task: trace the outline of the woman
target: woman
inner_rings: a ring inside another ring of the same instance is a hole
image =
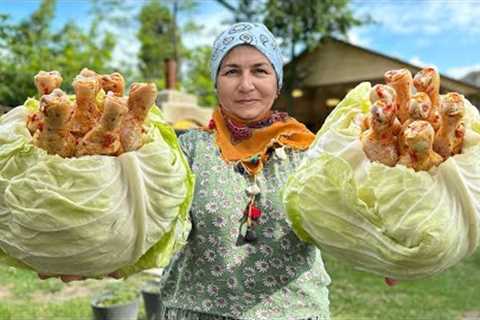
[[[215,111],[208,130],[193,130],[181,136],[180,143],[196,176],[196,186],[191,212],[193,228],[184,250],[174,258],[162,277],[161,299],[162,303],[161,319],[329,319],[328,286],[331,280],[326,272],[318,249],[299,240],[287,223],[280,198],[281,187],[300,162],[303,154],[315,137],[306,127],[284,113],[271,111],[272,106],[282,86],[282,56],[272,34],[262,24],[238,23],[227,29],[216,39],[211,60],[211,74],[216,86],[220,107]]]

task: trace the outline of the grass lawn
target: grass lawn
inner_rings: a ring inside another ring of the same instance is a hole
[[[152,277],[141,274],[130,277],[126,281],[110,279],[98,280],[75,281],[66,284],[57,279],[40,280],[35,273],[19,269],[0,266],[0,320],[38,320],[43,319],[47,320],[66,319],[92,319],[92,313],[90,305],[92,297],[110,287],[114,287],[123,286],[140,290],[145,281]],[[143,304],[140,307],[139,319],[145,319],[145,314]]]
[[[400,282],[396,287],[389,287],[384,284],[383,278],[354,270],[348,265],[343,264],[330,257],[325,257],[326,266],[332,278],[332,284],[330,288],[331,309],[334,320],[366,319],[391,320],[428,320],[449,320],[462,319],[467,314],[477,316],[469,319],[480,319],[480,249],[476,253],[461,263],[439,275],[426,279]]]
[[[476,254],[440,275],[428,279],[413,281],[405,281],[392,288],[384,285],[383,278],[360,272],[330,257],[324,257],[329,272],[332,278],[331,293],[331,309],[334,320],[359,320],[363,319],[400,320],[452,320],[461,319],[468,313],[477,315],[468,319],[480,319],[480,249]],[[92,319],[90,304],[91,299],[95,294],[109,286],[122,284],[131,287],[140,288],[149,277],[142,274],[131,277],[125,282],[110,279],[106,280],[90,280],[65,284],[56,279],[38,280],[36,273],[0,266],[0,320],[11,319],[19,320],[42,319]],[[141,304],[139,320],[145,319],[144,308]]]

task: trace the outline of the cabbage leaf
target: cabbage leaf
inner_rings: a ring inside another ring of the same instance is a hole
[[[282,191],[282,198],[291,225],[300,238],[316,245],[323,251],[351,264],[361,270],[397,279],[412,279],[431,276],[456,264],[475,250],[479,239],[480,187],[480,117],[477,109],[466,100],[466,114],[465,119],[466,135],[462,154],[451,157],[437,167],[427,172],[418,172],[400,165],[389,167],[366,158],[359,137],[360,133],[359,120],[370,109],[369,94],[371,83],[361,83],[343,99],[326,120],[300,166],[289,178]]]
[[[29,99],[26,104],[30,107],[19,106],[0,118],[0,250],[0,262],[19,267],[29,268],[41,273],[82,275],[92,277],[101,276],[117,270],[124,276],[149,268],[166,266],[171,258],[186,242],[191,226],[188,214],[193,195],[194,177],[180,149],[173,129],[165,123],[160,109],[153,105],[146,121],[148,142],[137,151],[124,153],[117,157],[95,155],[67,159],[51,155],[31,144],[32,137],[26,127],[26,115],[39,105],[33,99]]]

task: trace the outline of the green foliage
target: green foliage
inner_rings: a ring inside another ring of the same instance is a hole
[[[371,21],[369,17],[358,18],[354,16],[349,4],[350,0],[306,0],[302,1],[294,0],[269,0],[265,1],[243,0],[236,2],[236,7],[226,0],[215,0],[233,13],[235,22],[244,21],[263,22],[272,32],[275,36],[281,38],[280,45],[285,51],[285,55],[291,59],[284,76],[284,91],[289,92],[299,84],[304,77],[308,76],[307,72],[297,70],[295,58],[299,55],[299,49],[312,49],[317,46],[322,37],[328,35],[346,35],[349,29]],[[292,108],[293,101],[288,94],[290,100],[288,109]]]
[[[188,70],[183,83],[186,91],[196,95],[198,97],[199,105],[210,107],[217,105],[218,104],[213,82],[210,77],[209,61],[212,51],[211,46],[201,46],[190,50]]]
[[[125,280],[115,280],[108,278],[101,280],[89,280],[66,283],[57,278],[52,278],[45,280],[40,280],[35,272],[28,271],[0,265],[0,294],[2,298],[0,302],[0,319],[4,320],[27,319],[92,319],[91,304],[92,298],[101,292],[109,291],[113,286],[114,290],[125,288],[130,292],[139,291],[146,281],[152,277],[141,273],[132,276]],[[144,308],[140,305],[139,312],[139,320],[146,320]]]
[[[233,6],[232,3],[226,0],[215,0],[220,4],[233,13],[234,17],[234,22],[240,22],[244,21],[255,22],[261,22],[261,17],[264,12],[265,8],[264,7],[264,3],[257,0],[237,0],[236,3],[237,7]]]
[[[43,0],[37,10],[28,18],[18,23],[12,23],[6,15],[0,16],[0,104],[12,106],[20,105],[25,99],[36,94],[36,90],[33,81],[33,76],[41,70],[57,70],[61,72],[64,79],[62,86],[66,91],[71,91],[70,81],[84,66],[99,72],[110,72],[109,64],[115,44],[115,39],[110,32],[99,33],[97,27],[100,20],[106,17],[95,16],[89,31],[84,31],[73,22],[69,22],[56,32],[52,30],[56,1],[52,0]]]
[[[65,286],[57,279],[51,279],[40,281],[35,273],[28,271],[11,267],[1,266],[0,269],[2,276],[0,279],[0,286],[4,287],[6,285],[11,284],[10,289],[13,295],[27,299],[30,299],[34,294],[39,293],[45,294],[58,292]]]
[[[233,22],[247,21],[256,22],[263,22],[272,32],[277,37],[281,38],[281,46],[289,50],[287,55],[292,59],[297,56],[296,47],[311,49],[316,46],[323,35],[338,34],[345,35],[350,28],[369,22],[369,17],[363,18],[358,18],[354,16],[352,11],[349,6],[350,0],[306,0],[302,1],[292,0],[268,0],[264,1],[254,0],[240,0],[235,2],[236,6],[226,0],[215,0],[220,4],[233,13]]]
[[[213,106],[217,104],[215,92],[210,78],[208,65],[212,49],[208,46],[196,48],[189,50],[182,45],[182,35],[189,33],[196,33],[202,28],[192,20],[187,20],[182,26],[177,23],[177,13],[182,12],[187,15],[195,10],[197,2],[193,0],[173,0],[167,1],[171,9],[158,0],[149,0],[142,8],[138,18],[140,26],[137,36],[141,44],[139,55],[139,69],[145,79],[155,82],[159,88],[165,88],[164,60],[168,58],[176,58],[177,65],[177,80],[183,76],[182,86],[189,92],[198,96],[200,106]],[[184,60],[189,62],[181,75],[178,70],[182,70],[181,65]]]
[[[90,26],[89,33],[92,38],[98,38],[102,35],[106,36],[110,39],[120,39],[115,42],[114,50],[116,54],[111,53],[112,59],[108,64],[109,73],[115,71],[121,72],[125,78],[127,88],[133,82],[139,82],[143,80],[138,72],[136,59],[132,59],[132,52],[128,50],[130,39],[134,39],[136,35],[133,29],[137,18],[130,13],[135,9],[136,1],[112,0],[90,0],[90,5],[89,16],[93,18]]]
[[[268,0],[265,8],[266,14],[264,20],[265,25],[277,36],[283,39],[281,46],[288,48],[292,59],[297,56],[296,46],[301,44],[308,49],[315,47],[318,43],[323,35],[340,34],[345,35],[349,29],[355,26],[361,25],[364,21],[354,17],[353,13],[349,7],[349,0],[325,0],[321,1],[313,0],[307,0],[300,2],[293,0]]]
[[[310,50],[317,46],[323,36],[335,34],[346,35],[349,29],[368,21],[366,20],[360,20],[354,16],[349,6],[349,0],[325,0],[321,1],[313,0],[298,1],[292,0],[267,0],[265,7],[265,17],[263,22],[272,32],[276,36],[282,38],[281,45],[285,50],[290,59],[290,63],[285,73],[284,85],[286,92],[290,92],[293,88],[297,87],[301,79],[298,72],[295,59],[299,55],[298,48]],[[289,94],[290,99],[289,104],[289,109],[291,109],[293,102]],[[301,78],[308,76],[304,71]]]
[[[107,72],[109,63],[112,57],[112,51],[115,45],[115,41],[113,35],[108,32],[104,34],[102,39],[97,42],[91,40],[98,37],[95,30],[91,30],[87,35],[75,24],[71,22],[65,25],[59,33],[53,35],[52,39],[55,45],[51,48],[56,57],[54,64],[50,69],[58,69],[62,74],[64,78],[69,80],[73,78],[84,66],[99,72]],[[68,82],[63,86],[69,93],[72,90],[70,82]],[[38,66],[41,68],[41,64]]]
[[[150,0],[142,6],[138,19],[140,23],[140,28],[137,35],[141,45],[139,55],[139,69],[142,75],[146,80],[155,82],[161,88],[165,88],[164,61],[167,59],[175,59],[177,64],[177,79],[181,79],[178,71],[181,67],[184,58],[188,58],[189,53],[182,43],[182,35],[188,33],[194,33],[199,31],[199,26],[191,20],[187,20],[182,26],[177,22],[177,15],[181,12],[187,15],[195,10],[197,2],[192,0],[185,0],[181,1],[177,0],[166,1],[171,7],[166,6],[165,1],[155,0]]]
[[[121,0],[90,0],[91,8],[88,12],[93,18],[92,28],[103,31],[111,26],[118,30],[123,31],[131,26],[134,20],[130,18],[133,7],[133,2]]]
[[[387,287],[380,277],[357,271],[350,266],[329,256],[324,255],[326,267],[332,279],[332,283],[329,287],[332,319],[337,320],[367,319],[372,320],[428,320],[441,320],[462,319],[461,315],[469,311],[480,311],[480,299],[478,299],[478,284],[480,280],[480,253],[478,249],[475,254],[454,267],[434,277],[421,280],[400,282],[396,287]],[[0,320],[25,319],[91,319],[90,301],[95,292],[108,289],[113,280],[97,280],[77,281],[66,284],[57,279],[41,280],[33,272],[0,266],[0,281],[2,297],[0,301]],[[124,280],[130,286],[134,286],[140,290],[144,285],[146,279],[141,273]],[[59,286],[63,289],[52,294],[47,287]],[[143,307],[140,307],[139,319],[146,319]],[[23,286],[21,291],[16,289]]]
[[[174,46],[172,41],[173,33],[173,20],[169,9],[158,0],[151,0],[142,7],[139,16],[140,28],[137,36],[141,44],[139,55],[139,68],[144,78],[148,80],[164,79],[164,60],[168,58],[173,58],[174,52]]]

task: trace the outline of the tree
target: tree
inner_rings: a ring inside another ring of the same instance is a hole
[[[188,75],[185,79],[184,84],[185,89],[198,97],[200,105],[210,107],[217,105],[217,99],[213,83],[210,77],[209,61],[212,51],[211,45],[197,47],[191,51],[189,56]]]
[[[346,35],[349,29],[355,26],[358,26],[367,21],[354,17],[353,13],[349,7],[349,0],[305,0],[301,2],[290,0],[269,0],[266,4],[266,14],[264,20],[265,25],[278,37],[283,40],[281,44],[284,48],[288,48],[290,52],[289,57],[293,60],[298,54],[297,48],[304,47],[307,49],[311,49],[317,46],[322,37],[327,35],[336,34]]]
[[[64,79],[62,86],[67,92],[71,92],[71,80],[84,66],[100,72],[108,72],[113,49],[116,43],[111,33],[105,32],[99,35],[93,23],[90,31],[85,32],[73,22],[69,22],[56,32],[52,32],[51,27],[57,2],[53,0],[43,0],[38,8],[29,18],[17,23],[11,23],[8,16],[2,15],[0,20],[0,104],[12,106],[20,105],[27,97],[36,96],[36,90],[33,81],[33,76],[41,70],[56,70],[60,71]]]
[[[305,0],[300,3],[294,0],[268,0],[266,7],[267,14],[264,19],[265,25],[277,36],[283,39],[281,46],[289,50],[289,54],[290,62],[285,74],[285,90],[288,94],[297,86],[300,80],[296,62],[296,58],[299,54],[298,49],[304,47],[307,51],[316,47],[323,36],[334,34],[346,35],[347,31],[351,28],[355,26],[361,25],[364,21],[355,18],[351,10],[348,6],[350,0]],[[289,96],[288,110],[291,111],[293,103],[290,93]],[[308,76],[303,73],[302,77]]]
[[[173,44],[171,40],[172,28],[172,16],[168,8],[160,3],[158,0],[151,0],[143,6],[138,17],[140,24],[140,28],[137,36],[141,44],[139,55],[139,69],[144,78],[149,81],[156,80],[164,81],[164,60],[168,58],[173,58],[174,51]]]
[[[255,22],[261,22],[263,17],[262,16],[264,12],[265,8],[264,3],[257,0],[240,0],[236,1],[237,7],[236,7],[227,0],[215,0],[220,4],[228,10],[234,15],[233,22],[240,22],[244,21]]]
[[[140,23],[140,27],[137,36],[141,44],[139,55],[139,68],[144,78],[151,81],[156,81],[160,87],[164,87],[164,59],[174,59],[177,64],[177,77],[180,78],[179,72],[183,58],[188,57],[188,50],[182,45],[182,34],[190,32],[194,32],[198,30],[198,26],[191,21],[187,21],[182,27],[178,25],[177,17],[180,12],[190,13],[196,8],[196,2],[191,0],[170,0],[171,8],[163,4],[158,0],[149,0],[141,9],[138,19]]]
[[[228,23],[245,21],[254,22],[263,22],[272,32],[277,37],[282,39],[281,46],[289,50],[287,56],[291,59],[295,58],[298,54],[298,48],[305,48],[310,49],[316,46],[323,36],[334,34],[346,35],[349,29],[370,21],[369,17],[361,18],[355,17],[349,6],[350,0],[305,0],[301,1],[291,0],[268,0],[264,1],[256,0],[240,0],[236,2],[236,7],[227,0],[215,0],[220,4],[227,9],[233,14],[233,21],[227,21]]]
[[[83,32],[76,24],[69,22],[60,31],[52,36],[53,44],[50,49],[56,58],[54,62],[54,68],[58,68],[64,76],[65,79],[72,79],[82,68],[87,67],[100,73],[108,72],[112,69],[108,68],[112,58],[112,52],[116,43],[114,37],[111,33],[105,33],[101,39],[97,34],[95,30],[91,30],[87,33]],[[66,83],[64,86],[70,90],[70,83]],[[98,39],[96,42],[94,39]]]
[[[346,35],[349,29],[370,21],[370,17],[359,18],[355,17],[349,6],[349,0],[305,0],[301,1],[293,0],[269,0],[263,1],[241,0],[236,8],[225,0],[216,0],[233,13],[235,21],[243,17],[250,21],[261,21],[270,29],[275,36],[281,39],[280,46],[285,49],[285,54],[290,60],[288,68],[285,73],[284,82],[284,91],[289,92],[296,87],[299,81],[296,59],[302,50],[310,50],[317,46],[322,37],[333,34]],[[251,8],[245,8],[242,3],[254,4],[256,15],[252,15]],[[292,102],[288,103],[291,107]]]
[[[28,72],[44,63],[49,64],[51,61],[49,52],[45,47],[45,43],[48,42],[49,36],[47,29],[54,14],[55,0],[47,0],[42,2],[38,10],[32,14],[29,20],[22,21],[17,25],[13,25],[9,23],[9,17],[4,14],[0,27],[2,35],[2,40],[1,44],[2,56],[0,60],[0,103],[11,106],[19,105],[28,96],[33,96],[35,92],[33,84],[33,75],[36,73]]]

